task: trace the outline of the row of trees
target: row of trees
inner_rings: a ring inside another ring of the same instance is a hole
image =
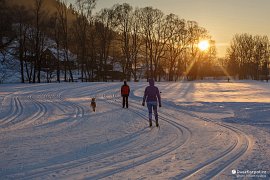
[[[40,82],[42,71],[44,71],[43,62],[45,58],[44,51],[47,47],[54,46],[58,52],[58,62],[55,67],[50,67],[52,71],[56,71],[58,81],[60,81],[62,72],[64,72],[64,81],[73,80],[74,69],[79,69],[82,80],[89,81],[107,81],[112,76],[111,67],[118,63],[121,68],[121,78],[138,80],[141,76],[148,78],[152,77],[158,80],[165,78],[169,80],[175,80],[184,74],[193,79],[200,75],[198,69],[209,69],[209,64],[212,64],[216,54],[214,41],[212,41],[210,50],[206,52],[201,52],[197,46],[198,42],[202,39],[210,39],[207,30],[199,26],[197,22],[184,20],[173,14],[166,15],[161,11],[152,7],[138,8],[135,9],[128,4],[117,4],[110,8],[101,9],[97,14],[93,15],[93,11],[96,4],[96,0],[77,0],[75,5],[68,5],[66,1],[57,0],[54,14],[44,8],[45,0],[33,0],[35,5],[31,9],[23,7],[15,6],[9,9],[10,22],[3,23],[13,25],[13,31],[19,43],[15,54],[20,61],[22,82],[26,80],[30,82]],[[70,64],[69,50],[77,55],[77,62],[74,67]],[[64,62],[61,67],[59,51],[64,49]],[[5,0],[1,1],[4,7]],[[200,60],[204,59],[204,63]]]
[[[41,82],[43,72],[47,72],[47,78],[49,82],[48,73],[55,75],[57,80],[74,81],[75,70],[79,71],[79,75],[82,81],[107,81],[113,79],[137,80],[141,78],[153,78],[157,80],[165,79],[170,81],[179,79],[184,76],[191,80],[208,76],[225,75],[238,76],[242,79],[247,78],[259,79],[263,76],[268,77],[269,47],[269,39],[265,36],[254,36],[247,34],[235,35],[227,52],[227,57],[222,64],[225,73],[217,71],[217,64],[215,42],[211,38],[206,29],[199,26],[197,22],[184,20],[173,14],[166,15],[161,11],[152,7],[134,8],[128,4],[117,4],[110,8],[103,9],[94,15],[93,12],[96,5],[96,0],[76,0],[76,4],[68,6],[67,1],[57,0],[53,9],[45,9],[45,0],[33,0],[33,7],[29,8],[18,6],[8,6],[6,0],[0,0],[1,25],[0,38],[0,53],[10,52],[20,61],[21,82]],[[49,47],[55,49],[56,58],[54,63],[47,63],[48,59],[46,52]],[[199,41],[207,39],[210,44],[208,50],[203,52],[198,47]],[[117,65],[121,68],[120,73],[112,71],[112,67]],[[77,56],[75,63],[70,51]],[[13,42],[17,42],[14,48]]]
[[[263,79],[268,79],[269,73],[269,68],[270,46],[270,42],[267,36],[261,36],[257,35],[255,36],[248,34],[238,34],[234,36],[230,46],[227,51],[227,58],[226,65],[229,73],[233,76],[237,76],[241,79],[252,79],[256,80]]]
[[[81,50],[77,53],[80,60],[81,72],[87,80],[94,80],[95,71],[97,72],[95,77],[99,80],[106,80],[108,73],[107,65],[109,60],[120,64],[125,78],[129,80],[133,77],[136,82],[139,74],[138,70],[144,68],[146,71],[145,78],[151,77],[159,80],[167,74],[169,80],[178,79],[187,70],[190,65],[198,66],[199,58],[212,61],[216,56],[214,41],[212,41],[210,50],[205,53],[200,52],[196,44],[202,39],[210,39],[210,37],[205,29],[199,26],[197,22],[184,20],[173,14],[165,15],[161,10],[148,7],[135,9],[130,5],[125,3],[120,5],[116,4],[111,8],[103,9],[94,16],[92,16],[92,11],[94,7],[95,1],[86,1],[78,0],[74,9],[76,16],[74,35],[70,37],[75,37],[74,42],[77,42],[77,47]],[[190,68],[188,76],[196,77],[197,73],[194,68]],[[194,61],[198,62],[196,65]]]

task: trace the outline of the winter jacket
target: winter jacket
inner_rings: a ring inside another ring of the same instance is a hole
[[[121,95],[124,96],[129,96],[130,90],[129,86],[127,85],[123,85],[121,88]]]
[[[148,102],[157,102],[158,99],[159,105],[161,105],[161,99],[159,89],[155,86],[154,85],[154,80],[150,79],[149,81],[149,85],[150,86],[146,87],[143,98],[143,103],[145,103],[145,101]]]

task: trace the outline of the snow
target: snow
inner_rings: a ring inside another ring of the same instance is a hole
[[[0,52],[0,83],[9,83],[20,82],[20,72],[18,67],[20,67],[19,61],[16,59],[13,58],[15,57],[10,54],[12,52]],[[12,49],[9,50],[12,51]]]
[[[270,85],[264,82],[250,81],[238,81],[228,83],[224,81],[198,81],[196,82],[164,82],[156,83],[162,93],[162,106],[159,110],[160,128],[148,128],[147,108],[141,105],[143,92],[148,82],[129,83],[132,90],[129,100],[129,109],[122,109],[121,104],[121,98],[119,94],[122,83],[72,83],[30,84],[0,84],[0,179],[142,179],[234,179],[238,177],[245,178],[251,177],[269,179],[270,161],[270,111],[269,96]],[[97,111],[93,112],[90,107],[91,97],[97,97]],[[261,171],[256,176],[249,171]],[[237,174],[232,174],[232,170],[236,170]]]
[[[15,39],[8,47],[5,51],[0,52],[0,84],[5,83],[17,83],[21,82],[20,66],[20,62],[18,58],[18,53],[19,43],[17,39]],[[57,55],[59,52],[59,59],[60,61],[64,61],[66,57],[66,52],[65,50],[60,48],[58,52],[57,51],[57,46],[55,41],[49,38],[45,38],[45,41],[43,49],[42,47],[43,54],[46,50],[50,51],[53,56],[57,59]],[[70,61],[76,62],[77,56],[68,50],[67,53]],[[43,82],[47,82],[47,80],[46,76],[47,76],[46,72],[42,71],[41,72],[41,81]],[[24,66],[24,75],[25,81],[27,81],[26,70]],[[53,75],[55,78],[51,77],[53,78],[50,80],[56,81],[56,71]],[[29,52],[25,53],[29,56],[30,56],[34,55]],[[61,71],[61,77],[65,76],[64,75],[63,71]],[[76,77],[75,71],[76,73],[75,69],[73,72],[75,77]]]

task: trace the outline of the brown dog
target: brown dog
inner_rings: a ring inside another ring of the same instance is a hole
[[[96,98],[92,98],[91,102],[91,106],[94,112],[95,112],[96,108]]]

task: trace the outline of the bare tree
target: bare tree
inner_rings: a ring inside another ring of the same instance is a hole
[[[93,17],[92,12],[95,7],[96,3],[96,0],[77,0],[76,3],[76,11],[77,11],[76,15],[76,19],[74,23],[73,30],[74,38],[77,45],[77,53],[79,61],[81,71],[81,75],[82,81],[89,79],[85,78],[86,74],[86,67],[88,59],[87,58],[88,53],[87,50],[87,42],[88,44],[87,35],[88,33],[94,31],[89,31],[89,27],[90,29],[92,22],[93,24]]]
[[[268,77],[268,72],[267,68],[269,61],[269,41],[267,36],[254,36],[244,33],[246,34],[236,34],[233,38],[230,46],[227,51],[228,61],[228,67],[233,74],[238,74],[240,79],[245,79],[249,78],[256,79],[262,79],[262,75],[266,80]]]
[[[230,59],[231,57],[230,62],[236,62],[234,64],[238,66],[237,71],[238,69],[239,78],[242,79],[246,77],[247,73],[246,69],[247,65],[246,61],[248,50],[249,49],[247,43],[245,42],[251,42],[252,37],[248,34],[238,35],[239,34],[235,35],[231,43],[230,49],[228,51]],[[232,64],[234,63],[230,63]]]
[[[67,81],[67,70],[69,73],[69,78],[73,83],[73,77],[71,64],[69,58],[69,33],[68,14],[67,1],[65,0],[59,0],[57,6],[57,16],[59,28],[57,29],[61,31],[59,32],[58,32],[60,36],[60,41],[59,41],[62,46],[64,50],[64,80]]]
[[[147,78],[154,78],[154,60],[157,50],[154,46],[158,44],[154,44],[160,42],[156,42],[157,38],[158,38],[156,32],[158,30],[157,27],[163,16],[163,14],[160,10],[152,8],[153,7],[146,7],[141,9],[140,10],[140,19],[141,23],[144,42],[145,52],[145,60],[147,71],[147,75],[146,73]]]
[[[198,74],[198,75],[202,80],[205,77],[210,76],[214,76],[214,69],[213,69],[215,65],[216,54],[216,50],[215,41],[210,39],[208,41],[209,45],[208,49],[202,52],[200,52],[199,64],[200,68]]]
[[[170,33],[170,37],[167,43],[166,44],[166,57],[167,65],[169,76],[169,81],[172,81],[173,79],[178,77],[179,73],[176,72],[181,72],[181,67],[185,63],[181,62],[183,61],[182,57],[183,53],[187,47],[189,42],[189,38],[186,27],[186,23],[185,20],[181,19],[177,16],[173,14],[169,14],[171,15],[167,15],[166,19],[168,26],[168,33]]]
[[[187,28],[189,35],[189,47],[187,52],[188,52],[189,60],[188,65],[186,71],[188,79],[192,79],[193,80],[197,78],[198,76],[199,69],[200,65],[201,62],[199,61],[201,56],[201,53],[198,47],[198,43],[199,43],[201,39],[207,39],[208,37],[206,29],[203,28],[199,26],[197,22],[193,21],[188,21],[187,24],[188,25]]]
[[[108,63],[107,63],[111,47],[111,44],[114,36],[114,31],[117,25],[114,7],[113,8],[107,9],[102,9],[98,14],[96,17],[96,21],[95,25],[97,34],[98,35],[99,45],[99,56],[100,60],[99,61],[99,65],[98,76],[102,78],[102,80],[107,81],[107,77],[108,71],[107,67]]]
[[[60,35],[61,37],[60,32],[61,32],[60,25],[60,24],[57,12],[53,14],[50,20],[51,30],[52,28],[51,37],[55,40],[57,53],[57,63],[56,63],[57,65],[56,70],[57,82],[61,83],[60,82],[60,75],[61,77],[60,68],[60,40],[61,42]]]
[[[44,19],[45,13],[43,10],[43,8],[44,0],[35,0],[34,5],[34,15],[35,19],[33,25],[34,23],[35,33],[35,49],[34,56],[35,54],[34,69],[33,81],[35,84],[36,80],[36,76],[39,84],[41,81],[41,59],[42,53],[44,46],[45,35],[43,31],[42,33],[42,25],[44,25],[45,17]]]
[[[270,52],[269,50],[270,44],[269,40],[267,36],[259,36],[257,35],[253,37],[255,45],[254,49],[253,62],[253,66],[255,67],[251,68],[254,70],[252,72],[254,79],[266,79],[268,82],[268,77],[269,73],[268,66],[269,62]]]
[[[138,65],[142,63],[140,53],[141,48],[143,44],[142,38],[140,32],[141,34],[141,28],[142,28],[140,24],[140,16],[139,9],[136,9],[133,14],[132,16],[131,39],[132,43],[131,44],[131,50],[132,68],[132,73],[134,77],[134,81],[137,81],[138,79],[138,75],[137,77],[138,71]]]
[[[24,71],[24,64],[29,62],[26,61],[27,57],[27,48],[26,44],[28,39],[28,35],[30,27],[31,19],[32,18],[27,9],[23,6],[16,6],[12,8],[14,12],[15,22],[17,23],[16,30],[16,35],[19,42],[18,47],[18,58],[20,62],[20,68],[21,78],[21,82],[24,83],[25,82]]]
[[[117,24],[117,31],[119,32],[120,36],[120,41],[122,54],[124,55],[121,62],[123,70],[123,72],[126,76],[127,80],[130,80],[131,76],[132,68],[132,53],[131,55],[132,44],[133,42],[131,38],[132,26],[132,8],[129,4],[125,3],[121,5],[115,5],[115,12]]]

